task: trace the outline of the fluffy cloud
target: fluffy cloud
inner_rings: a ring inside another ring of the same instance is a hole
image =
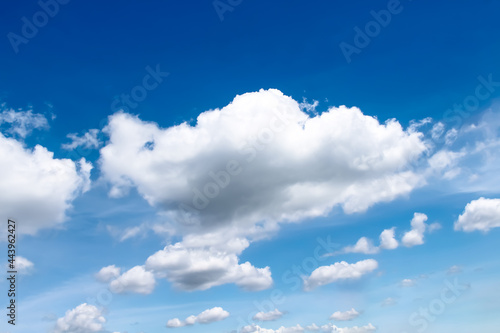
[[[230,313],[226,311],[220,307],[213,307],[215,308],[205,310],[196,316],[192,315],[188,317],[183,321],[177,318],[172,319],[167,322],[167,327],[171,328],[175,328],[193,325],[196,323],[205,324],[209,324],[214,322],[221,321],[229,317]]]
[[[5,109],[3,105],[0,108],[2,111],[0,114],[0,127],[7,127],[6,132],[17,136],[22,138],[26,138],[34,129],[46,129],[49,127],[48,122],[45,116],[41,114],[33,113],[32,110],[24,111],[16,111],[12,109]]]
[[[342,250],[332,254],[327,255],[331,256],[339,254],[350,253],[376,254],[382,249],[387,249],[389,250],[396,249],[399,245],[398,241],[395,238],[395,228],[390,228],[392,229],[387,229],[382,232],[379,237],[380,239],[380,244],[378,247],[374,245],[372,241],[366,237],[362,237],[358,240],[356,244],[352,246],[345,246]]]
[[[353,308],[351,310],[345,311],[344,312],[338,311],[332,314],[330,317],[331,320],[344,321],[348,321],[352,320],[356,318],[361,314]]]
[[[39,145],[32,149],[25,148],[23,143],[12,138],[8,138],[0,133],[0,186],[0,216],[17,220],[22,226],[20,232],[28,234],[35,234],[39,229],[59,226],[66,218],[66,212],[71,206],[71,202],[80,194],[88,190],[90,186],[90,172],[93,166],[82,158],[79,162],[74,162],[68,159],[57,159],[45,148]]]
[[[261,268],[256,268],[248,262],[240,264],[238,257],[239,251],[235,253],[229,252],[213,247],[191,248],[182,243],[177,243],[168,246],[149,257],[146,262],[146,268],[154,273],[158,276],[167,278],[176,287],[183,290],[205,290],[211,287],[228,283],[233,283],[246,290],[261,290],[266,289],[272,286],[272,282],[271,273],[269,267]],[[248,245],[248,241],[241,240],[244,249]],[[241,250],[240,246],[232,245]],[[227,246],[231,247],[231,243]]]
[[[358,108],[333,107],[319,115],[311,116],[301,110],[300,104],[276,90],[263,90],[238,96],[227,107],[204,112],[199,115],[195,126],[185,123],[167,128],[160,128],[156,123],[146,122],[133,115],[122,113],[112,115],[104,132],[109,135],[109,141],[101,150],[100,164],[103,178],[111,184],[110,196],[117,197],[124,195],[133,187],[152,205],[157,207],[167,219],[165,229],[183,236],[183,241],[169,246],[147,259],[146,269],[166,278],[179,288],[187,290],[204,289],[230,282],[249,290],[260,290],[270,287],[272,280],[269,268],[257,268],[248,263],[239,264],[238,253],[229,248],[215,249],[211,246],[191,245],[186,238],[192,235],[202,236],[213,233],[222,237],[218,243],[225,244],[243,241],[252,242],[277,229],[280,224],[328,214],[334,206],[340,205],[346,213],[360,212],[379,202],[386,202],[407,194],[422,183],[422,176],[412,170],[412,165],[427,149],[421,134],[413,130],[404,130],[395,119],[382,124],[376,118],[364,115]]]
[[[58,319],[53,333],[86,333],[99,332],[103,330],[103,325],[106,321],[101,312],[97,307],[84,303],[71,310],[67,311],[64,317]]]
[[[100,132],[98,129],[90,129],[81,136],[76,133],[71,133],[66,136],[72,141],[70,143],[64,144],[63,143],[62,148],[68,150],[72,150],[77,148],[82,147],[86,149],[95,149],[99,148],[102,144],[102,142],[98,136]]]
[[[143,294],[149,294],[153,291],[156,284],[155,278],[153,273],[145,270],[143,266],[136,266],[121,275],[110,283],[110,290],[115,293],[125,293],[129,292]]]
[[[403,287],[412,287],[416,285],[416,280],[412,279],[403,279],[400,284]]]
[[[350,327],[340,328],[332,324],[328,324],[321,326],[321,331],[327,333],[363,333],[372,332],[376,331],[376,327],[371,324],[369,324],[365,326],[357,327],[359,326]]]
[[[311,290],[317,287],[332,283],[341,280],[358,279],[362,277],[362,276],[371,272],[378,268],[378,261],[371,259],[360,261],[353,264],[350,264],[344,261],[335,263],[335,264],[328,266],[322,266],[314,270],[309,277],[304,280],[304,290]]]
[[[380,248],[390,250],[396,249],[399,245],[398,241],[395,238],[395,228],[390,228],[392,229],[387,229],[383,231],[380,235]]]
[[[229,312],[228,312],[224,310],[220,307],[214,307],[214,308],[206,310],[201,313],[196,317],[196,321],[201,324],[208,324],[213,322],[220,321],[225,319],[230,316]]]
[[[447,274],[451,275],[455,274],[458,274],[462,272],[462,268],[460,266],[454,265],[455,266],[451,266],[447,271]]]
[[[342,251],[345,253],[354,253],[373,254],[378,253],[379,251],[378,247],[374,246],[372,241],[365,237],[361,237],[354,246],[348,246]]]
[[[269,312],[259,312],[253,316],[253,320],[260,321],[273,321],[279,319],[283,316],[283,313],[281,312],[277,309],[274,310]]]
[[[300,333],[304,332],[304,328],[303,328],[299,325],[297,325],[293,327],[289,327],[287,328],[282,326],[276,330],[270,329],[266,329],[254,324],[253,325],[249,325],[244,327],[240,330],[240,333]]]
[[[398,302],[398,300],[394,298],[389,297],[385,299],[381,304],[382,307],[391,306],[396,305]]]
[[[234,223],[250,225],[263,221],[291,221],[327,214],[334,205],[342,205],[346,212],[362,211],[378,202],[388,201],[408,193],[419,184],[420,178],[409,170],[410,163],[419,157],[426,148],[419,133],[406,131],[394,120],[381,125],[375,118],[363,115],[359,109],[343,107],[333,108],[313,118],[301,111],[297,102],[276,90],[261,91],[238,96],[226,108],[207,111],[198,116],[196,127],[185,123],[165,129],[128,114],[120,113],[111,116],[105,132],[109,134],[110,141],[101,151],[101,163],[104,178],[112,184],[111,196],[124,195],[130,187],[135,187],[148,202],[171,214],[181,222],[186,211],[198,218],[202,227],[211,228],[218,225]]]
[[[246,326],[240,330],[240,333],[301,333],[306,331],[310,331],[314,332],[319,331],[327,333],[363,333],[374,332],[377,328],[371,324],[365,326],[359,327],[358,326],[341,328],[336,326],[332,324],[327,324],[320,327],[315,324],[310,325],[305,328],[299,325],[292,327],[281,327],[276,330],[263,328],[257,325],[253,324],[253,325]]]
[[[109,282],[114,279],[118,277],[121,273],[121,269],[115,266],[115,265],[111,265],[109,266],[103,267],[95,276],[98,281],[103,282]]]
[[[490,229],[500,227],[500,199],[488,199],[481,197],[480,199],[474,200],[467,204],[463,213],[459,217],[454,226],[454,230],[468,232],[477,231],[488,232]]]
[[[420,213],[414,213],[414,216],[411,222],[412,229],[404,234],[402,241],[403,245],[407,247],[411,247],[424,244],[424,234],[426,230],[427,226],[425,222],[428,218],[427,215]]]
[[[15,267],[19,274],[29,274],[33,271],[34,267],[34,263],[29,260],[21,256],[16,256],[15,259]]]

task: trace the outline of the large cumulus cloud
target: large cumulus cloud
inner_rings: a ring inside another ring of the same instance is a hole
[[[328,214],[334,206],[340,206],[348,213],[364,211],[374,204],[389,201],[409,193],[423,182],[423,177],[412,169],[412,164],[428,149],[421,134],[411,128],[406,130],[394,119],[381,124],[376,118],[364,115],[358,108],[334,107],[313,117],[302,111],[298,102],[276,90],[270,89],[238,96],[225,108],[206,111],[199,115],[194,126],[186,123],[166,128],[122,112],[112,115],[104,132],[109,135],[109,141],[101,150],[100,164],[103,178],[111,185],[110,196],[117,197],[125,195],[131,189],[135,189],[152,205],[158,208],[173,227],[163,228],[184,237],[179,243],[168,245],[148,259],[145,267],[160,277],[165,277],[181,290],[205,289],[225,283],[234,283],[245,289],[260,290],[272,285],[269,268],[257,268],[248,263],[239,264],[238,255],[254,241],[277,229],[279,224],[298,221]],[[212,262],[216,268],[210,271],[199,269],[204,262]]]

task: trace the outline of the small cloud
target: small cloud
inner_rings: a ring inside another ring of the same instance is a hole
[[[95,276],[98,281],[107,283],[116,278],[121,274],[121,269],[115,266],[115,265],[111,265],[109,266],[103,267]]]
[[[372,241],[365,237],[361,237],[354,246],[348,246],[344,248],[341,252],[344,253],[354,253],[371,254],[375,254],[379,252],[379,251],[378,247],[374,246],[372,242]]]
[[[404,234],[402,241],[403,245],[407,247],[411,247],[424,244],[424,234],[426,230],[427,226],[424,222],[428,219],[427,215],[420,213],[414,213],[414,216],[411,222],[412,229]]]
[[[373,259],[366,259],[368,260],[359,261],[353,264],[350,264],[344,261],[333,264],[329,266],[322,266],[314,270],[309,277],[304,279],[304,289],[308,291],[324,285],[344,280],[356,280],[367,274],[372,272],[378,268],[378,262]]]
[[[447,273],[448,275],[459,274],[462,272],[462,268],[460,266],[454,265],[455,266],[451,266],[448,270]]]
[[[400,284],[401,287],[412,287],[416,285],[416,280],[412,279],[405,279],[401,281]]]
[[[393,306],[397,304],[398,303],[397,299],[389,297],[390,298],[386,298],[381,304],[382,307]]]
[[[436,231],[442,229],[442,225],[441,224],[436,222],[437,223],[433,223],[428,226],[428,229],[429,233],[435,232]]]
[[[12,109],[5,109],[5,105],[0,105],[0,110],[2,111],[0,114],[0,126],[7,124],[7,128],[6,131],[11,134],[18,136],[24,139],[35,129],[48,129],[49,127],[48,121],[44,115],[32,112],[32,110],[24,111],[16,111]]]
[[[279,319],[283,316],[283,313],[281,312],[277,309],[274,310],[269,312],[260,312],[255,315],[254,315],[252,319],[258,321],[273,321]]]
[[[352,320],[356,318],[361,314],[353,308],[351,310],[345,311],[344,312],[338,311],[334,313],[330,316],[330,320],[344,321],[348,321]]]
[[[62,148],[68,150],[73,150],[79,147],[86,149],[96,149],[100,147],[103,143],[98,136],[101,132],[97,129],[91,129],[85,133],[81,137],[76,133],[71,133],[67,135],[67,138],[71,139],[71,143],[62,144]]]
[[[220,307],[213,307],[215,308],[208,309],[202,312],[198,316],[193,315],[189,316],[183,321],[177,318],[171,319],[167,322],[166,326],[169,328],[175,328],[194,325],[196,323],[205,324],[209,324],[214,322],[221,321],[229,317],[230,313],[226,311]]]
[[[491,229],[500,227],[500,199],[488,199],[481,197],[480,199],[474,200],[467,204],[464,211],[455,223],[454,228],[457,231],[471,232],[477,230],[486,233]]]
[[[55,328],[53,332],[56,333],[70,333],[83,332],[88,333],[101,332],[103,329],[103,325],[106,321],[101,312],[97,307],[84,303],[73,309],[67,311],[64,317],[57,319]]]
[[[129,270],[118,277],[110,283],[110,290],[114,293],[125,293],[129,292],[147,295],[147,294],[151,294],[155,287],[156,281],[153,273],[144,269],[144,266],[135,266]]]

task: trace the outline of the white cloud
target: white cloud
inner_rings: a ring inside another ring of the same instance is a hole
[[[351,310],[345,311],[344,312],[338,311],[332,314],[330,317],[331,320],[344,321],[348,321],[352,320],[356,318],[361,314],[353,308]]]
[[[24,111],[16,111],[12,109],[5,109],[3,104],[0,108],[2,111],[0,114],[0,127],[4,124],[8,124],[9,128],[7,128],[6,132],[16,135],[22,138],[26,138],[34,129],[48,129],[49,127],[48,122],[45,116],[41,114],[33,113],[32,110]]]
[[[330,254],[325,255],[327,256],[332,256],[340,254],[351,253],[376,254],[380,252],[380,249],[387,249],[389,250],[396,249],[399,245],[398,241],[395,238],[395,228],[393,228],[384,230],[379,237],[380,241],[380,245],[378,247],[374,245],[372,241],[366,237],[362,237],[358,240],[356,244],[352,246],[346,246],[340,251]]]
[[[308,331],[319,331],[320,329],[319,325],[318,327],[314,322],[313,324],[306,326],[305,330],[306,329]]]
[[[321,331],[327,333],[363,333],[372,332],[376,331],[376,327],[371,324],[369,324],[365,326],[357,327],[359,326],[350,327],[340,328],[332,324],[328,324],[321,326]]]
[[[462,171],[457,165],[460,159],[464,157],[466,154],[465,150],[459,152],[455,152],[444,149],[437,152],[428,159],[429,171],[434,173],[441,174],[444,179],[450,180],[456,178]]]
[[[136,266],[121,275],[110,283],[110,290],[115,293],[125,293],[129,292],[143,294],[149,294],[153,291],[156,284],[155,278],[153,273],[145,270],[143,266]]]
[[[387,229],[383,231],[380,235],[380,248],[390,250],[396,249],[399,245],[398,241],[395,238],[395,228],[393,227],[394,228]]]
[[[258,313],[254,315],[252,319],[258,321],[273,321],[279,319],[283,316],[283,313],[281,312],[277,309],[267,312],[258,312]]]
[[[381,125],[375,118],[363,115],[359,109],[345,107],[333,108],[313,118],[301,111],[297,102],[276,90],[261,91],[238,96],[226,108],[208,111],[200,114],[194,127],[186,123],[165,129],[125,113],[118,113],[111,116],[105,131],[110,137],[109,143],[100,151],[103,176],[112,184],[111,194],[117,196],[125,194],[129,188],[135,187],[148,202],[171,214],[173,218],[182,221],[183,212],[179,204],[191,207],[194,215],[198,216],[202,227],[210,228],[233,223],[253,225],[262,221],[294,221],[326,214],[336,205],[342,205],[346,212],[362,211],[379,202],[390,201],[399,196],[407,194],[420,183],[421,177],[409,170],[411,162],[419,157],[426,149],[419,133],[406,131],[394,120]],[[234,175],[227,173],[228,163]]]
[[[74,162],[68,159],[55,159],[52,152],[39,145],[32,149],[25,148],[24,144],[12,138],[8,138],[0,133],[0,186],[0,216],[13,219],[19,221],[22,225],[20,232],[28,234],[35,234],[39,229],[56,227],[66,220],[66,212],[71,206],[71,202],[79,195],[90,188],[90,172],[93,166],[82,158],[79,162]]]
[[[138,226],[128,227],[124,229],[115,226],[107,225],[106,228],[110,234],[121,242],[125,241],[132,238],[145,235],[149,228],[149,225],[146,223],[142,223],[142,224]]]
[[[166,229],[184,237],[181,242],[168,246],[149,258],[145,268],[165,277],[180,289],[191,290],[206,289],[230,282],[249,290],[262,290],[272,285],[270,268],[257,268],[248,263],[239,264],[239,253],[225,248],[215,250],[212,246],[189,245],[186,238],[192,235],[214,234],[223,237],[217,241],[224,245],[242,240],[248,243],[267,236],[278,229],[280,224],[326,215],[336,206],[340,206],[348,213],[364,211],[374,204],[390,201],[411,192],[414,188],[423,184],[422,175],[414,171],[413,163],[428,149],[420,132],[404,130],[395,119],[382,124],[374,117],[366,116],[357,108],[333,107],[319,115],[311,116],[301,110],[300,104],[275,89],[236,96],[232,103],[221,109],[206,111],[199,115],[195,127],[185,123],[167,128],[160,128],[156,123],[146,122],[131,114],[117,113],[109,117],[109,124],[103,131],[109,135],[109,141],[101,150],[100,164],[103,178],[111,184],[110,197],[124,196],[132,187],[151,204],[159,209],[168,221],[164,227],[156,226],[153,230]],[[175,266],[170,263],[171,258],[183,258],[188,264]],[[215,267],[207,267],[206,262],[216,263]]]
[[[229,312],[228,312],[224,310],[220,307],[214,307],[214,308],[206,310],[201,313],[197,316],[196,321],[201,324],[208,324],[213,322],[220,321],[225,319],[230,316]]]
[[[402,241],[403,245],[407,247],[411,247],[424,244],[424,235],[427,226],[424,222],[429,218],[425,214],[419,213],[414,213],[414,216],[411,222],[412,229],[404,234]]]
[[[441,122],[438,122],[434,124],[431,131],[431,137],[436,141],[438,141],[444,133],[445,129],[445,125]]]
[[[116,265],[111,265],[109,266],[103,267],[95,276],[98,281],[103,282],[109,282],[112,280],[117,278],[121,274],[121,270],[120,268],[115,266]]]
[[[375,246],[374,246],[372,241],[365,237],[361,237],[354,246],[348,246],[343,249],[343,253],[356,253],[371,254],[375,254],[379,252],[379,248]]]
[[[327,324],[320,327],[315,324],[310,325],[305,328],[299,325],[291,327],[281,327],[276,330],[263,328],[255,324],[254,324],[243,327],[240,331],[240,333],[301,333],[307,331],[319,331],[327,333],[362,333],[373,332],[377,329],[371,323],[365,326],[359,327],[358,326],[341,328],[336,326],[332,324]]]
[[[398,300],[394,298],[390,297],[389,297],[385,299],[381,304],[382,307],[391,306],[396,305],[398,302]]]
[[[403,279],[400,284],[403,287],[412,287],[416,285],[416,280],[412,279]]]
[[[202,312],[198,316],[193,315],[189,316],[183,321],[177,318],[172,319],[167,322],[167,327],[171,328],[175,328],[194,325],[196,323],[205,324],[209,324],[214,322],[221,321],[225,319],[230,316],[230,313],[226,311],[220,307],[213,307],[215,308],[208,309]]]
[[[456,265],[452,266],[448,269],[447,274],[451,275],[455,274],[458,274],[462,272],[462,268],[459,266]]]
[[[500,227],[500,199],[488,199],[481,197],[480,199],[474,200],[467,204],[463,212],[455,223],[454,228],[457,231],[461,231],[470,232],[478,230],[478,231],[487,232],[494,228]]]
[[[106,321],[101,312],[97,307],[84,303],[71,310],[67,311],[64,317],[58,319],[53,333],[86,333],[99,332],[103,330],[103,325]]]
[[[98,136],[100,132],[98,129],[90,129],[81,136],[76,133],[71,133],[66,136],[72,141],[66,144],[62,144],[62,148],[68,150],[72,150],[77,148],[82,147],[86,149],[95,149],[99,148],[102,144],[102,142]]]
[[[440,223],[433,223],[429,225],[427,229],[428,229],[429,233],[433,233],[433,232],[441,229],[442,227]]]
[[[21,256],[16,256],[15,259],[15,269],[16,269],[18,273],[27,275],[31,273],[32,272],[34,268],[34,263],[29,260]]]
[[[358,279],[362,277],[362,276],[371,272],[378,268],[378,262],[372,259],[368,259],[352,264],[350,264],[344,261],[335,263],[335,264],[328,266],[322,266],[314,270],[308,278],[304,279],[304,290],[311,290],[317,287],[332,283],[341,280]]]
[[[169,328],[174,328],[183,327],[187,325],[189,325],[185,322],[184,322],[177,318],[169,319],[166,325]]]
[[[276,330],[270,329],[266,329],[254,324],[243,327],[240,331],[240,333],[300,333],[304,332],[304,328],[303,328],[299,325],[297,325],[293,327],[281,327]]]
[[[238,252],[231,252],[213,247],[187,247],[182,243],[178,243],[168,246],[149,257],[146,262],[146,268],[154,272],[157,276],[167,278],[176,287],[183,290],[205,290],[215,286],[229,283],[233,283],[244,289],[253,291],[266,289],[272,286],[272,282],[271,273],[269,267],[261,268],[257,268],[253,266],[248,262],[240,264],[237,254],[249,245],[247,240],[241,240],[242,244],[237,246],[229,244],[225,246],[236,246]]]

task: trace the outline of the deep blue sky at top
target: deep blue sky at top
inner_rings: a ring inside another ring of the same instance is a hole
[[[363,28],[372,18],[369,11],[386,9],[388,1],[280,1],[244,0],[220,21],[211,1],[69,1],[28,43],[19,45],[19,53],[15,54],[7,38],[9,31],[20,35],[23,15],[30,19],[41,8],[36,1],[5,1],[0,16],[1,28],[0,51],[0,95],[2,101],[15,108],[33,105],[37,113],[46,111],[45,101],[51,103],[57,118],[51,125],[53,142],[42,142],[57,153],[66,134],[99,127],[102,119],[113,112],[110,106],[113,98],[141,83],[146,67],[158,65],[171,75],[132,112],[141,114],[142,119],[155,121],[166,127],[195,117],[206,109],[225,106],[235,95],[264,88],[276,88],[300,101],[304,97],[321,101],[320,107],[343,104],[360,107],[364,113],[376,115],[382,120],[394,117],[406,125],[409,120],[432,116],[439,119],[445,110],[473,92],[479,75],[500,78],[500,46],[498,42],[500,2],[492,0],[468,1],[452,1],[402,0],[403,9],[360,54],[353,54],[351,64],[347,63],[339,47],[341,41],[353,44],[355,26]]]

